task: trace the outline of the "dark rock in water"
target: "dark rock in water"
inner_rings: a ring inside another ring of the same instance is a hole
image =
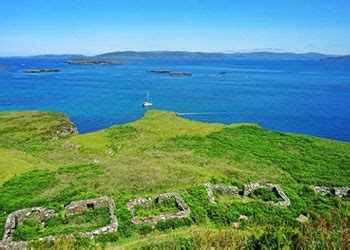
[[[153,70],[147,71],[153,73],[165,74],[169,74],[173,71],[170,70],[162,69],[158,70]]]
[[[219,72],[218,74],[220,75],[224,75],[228,72],[221,71],[223,72]]]
[[[72,61],[67,61],[66,63],[73,65],[121,65],[125,63],[123,61],[115,60],[74,60]]]
[[[55,72],[59,72],[62,70],[58,69],[31,69],[29,70],[25,70],[22,72],[27,73],[48,73]]]
[[[172,72],[168,75],[173,76],[192,76],[192,73],[184,72]]]
[[[192,73],[184,72],[177,72],[165,69],[161,69],[157,70],[151,70],[146,72],[148,72],[162,74],[166,74],[172,76],[192,76]]]

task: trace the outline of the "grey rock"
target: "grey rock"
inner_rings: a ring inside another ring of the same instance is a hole
[[[243,221],[248,220],[248,216],[242,215],[239,216],[239,221]]]
[[[307,221],[308,223],[309,218],[306,216],[302,214],[300,214],[298,218],[295,219],[302,224],[306,223]]]

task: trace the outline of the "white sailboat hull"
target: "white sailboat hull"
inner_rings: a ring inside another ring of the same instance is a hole
[[[143,105],[143,107],[151,107],[152,105],[152,103],[148,102],[144,102]]]

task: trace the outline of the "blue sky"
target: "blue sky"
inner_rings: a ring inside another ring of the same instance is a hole
[[[222,51],[257,51],[261,50],[302,52],[311,51],[338,54],[350,54],[350,0],[344,0],[171,0],[29,0],[0,0],[0,56],[28,55],[54,53],[80,53],[89,55],[112,51],[127,50],[145,51],[154,50]]]

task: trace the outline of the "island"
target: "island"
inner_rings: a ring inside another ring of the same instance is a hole
[[[161,69],[157,70],[153,70],[147,71],[153,73],[165,74],[169,74],[173,71],[170,70],[164,69]]]
[[[162,74],[166,74],[172,76],[192,76],[192,73],[186,72],[178,72],[166,69],[158,69],[154,70],[150,70],[146,72],[148,72]]]
[[[168,74],[171,76],[192,76],[192,73],[184,72],[172,72]]]
[[[32,73],[30,74],[37,73],[48,73],[59,72],[62,70],[58,69],[30,69],[22,71],[25,73]]]
[[[321,61],[350,61],[350,55],[347,55],[345,56],[329,57],[322,59],[319,60]]]
[[[81,60],[75,60],[67,61],[66,63],[73,65],[121,65],[125,63],[125,62],[118,60],[96,60],[85,59]]]

